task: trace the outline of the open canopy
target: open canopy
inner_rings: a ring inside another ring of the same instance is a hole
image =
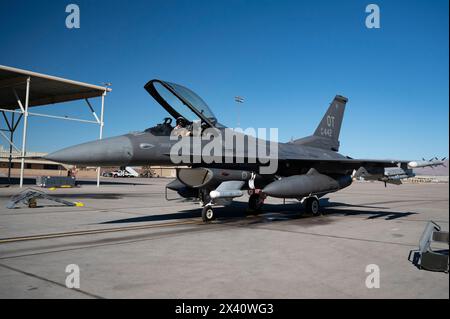
[[[174,118],[182,117],[191,122],[199,119],[206,123],[212,127],[217,125],[217,119],[206,103],[195,93],[189,89],[181,85],[154,79],[148,82],[145,86],[145,88],[159,104],[165,108]]]
[[[100,96],[111,89],[103,87],[66,79],[47,75],[29,71],[0,65],[0,108],[11,110],[20,109],[17,100],[14,90],[22,100],[25,95],[27,78],[30,78],[31,87],[29,99],[29,107],[64,102]]]

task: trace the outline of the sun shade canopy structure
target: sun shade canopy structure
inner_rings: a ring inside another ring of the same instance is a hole
[[[26,91],[26,84],[28,77],[32,85],[32,89],[30,93],[28,106],[31,107],[51,104],[72,101],[76,100],[102,96],[106,92],[112,91],[111,89],[100,86],[85,83],[47,75],[11,67],[0,65],[0,108],[14,110],[19,109],[16,96],[11,88],[15,88],[16,92],[19,97],[25,97]]]
[[[8,178],[10,178],[12,154],[12,147],[21,153],[20,187],[23,186],[24,165],[26,154],[27,120],[29,116],[43,117],[97,124],[100,128],[99,137],[101,140],[104,123],[104,100],[106,93],[112,90],[109,88],[85,83],[16,68],[0,65],[0,112],[2,113],[7,129],[0,129],[0,137],[4,138],[8,143],[10,147]],[[93,120],[82,119],[58,116],[49,114],[45,114],[30,112],[29,109],[34,107],[84,99],[94,118]],[[23,123],[22,146],[20,150],[14,143],[14,132],[22,118]],[[101,110],[100,117],[98,117],[88,98],[101,97]],[[97,186],[99,184],[100,168],[98,168]],[[5,113],[12,114],[9,120]],[[9,132],[8,136],[3,132]]]

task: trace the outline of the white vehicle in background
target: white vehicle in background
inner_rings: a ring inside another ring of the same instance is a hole
[[[110,172],[110,177],[116,178],[121,177],[139,177],[139,174],[131,167],[125,167],[124,169],[120,169],[115,171]]]

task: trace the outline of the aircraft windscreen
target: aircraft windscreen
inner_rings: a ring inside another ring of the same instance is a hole
[[[189,89],[180,85],[168,82],[166,82],[177,94],[191,104],[198,112],[202,114],[212,122],[216,123],[217,121],[215,116],[209,108],[207,104],[195,93]]]
[[[161,84],[156,82],[154,86],[158,93],[175,111],[181,115],[187,120],[191,122],[198,119],[198,116],[178,98],[171,92]]]

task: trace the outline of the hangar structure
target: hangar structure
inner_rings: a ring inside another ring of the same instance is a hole
[[[105,95],[112,90],[107,87],[99,86],[20,69],[7,66],[0,65],[0,111],[2,114],[1,119],[5,121],[6,128],[0,128],[0,138],[3,138],[9,146],[9,155],[8,178],[10,178],[13,149],[21,154],[20,179],[20,187],[23,187],[24,172],[27,153],[26,149],[27,141],[28,121],[29,117],[41,117],[81,122],[99,125],[99,139],[102,139],[104,122]],[[72,101],[85,100],[86,104],[93,116],[93,120],[54,115],[34,112],[35,107]],[[21,120],[23,122],[22,143],[20,148],[14,143],[14,134]],[[96,113],[89,98],[101,98],[101,105],[100,118]],[[100,167],[97,170],[97,186],[100,186]],[[30,113],[30,108],[34,109]]]

